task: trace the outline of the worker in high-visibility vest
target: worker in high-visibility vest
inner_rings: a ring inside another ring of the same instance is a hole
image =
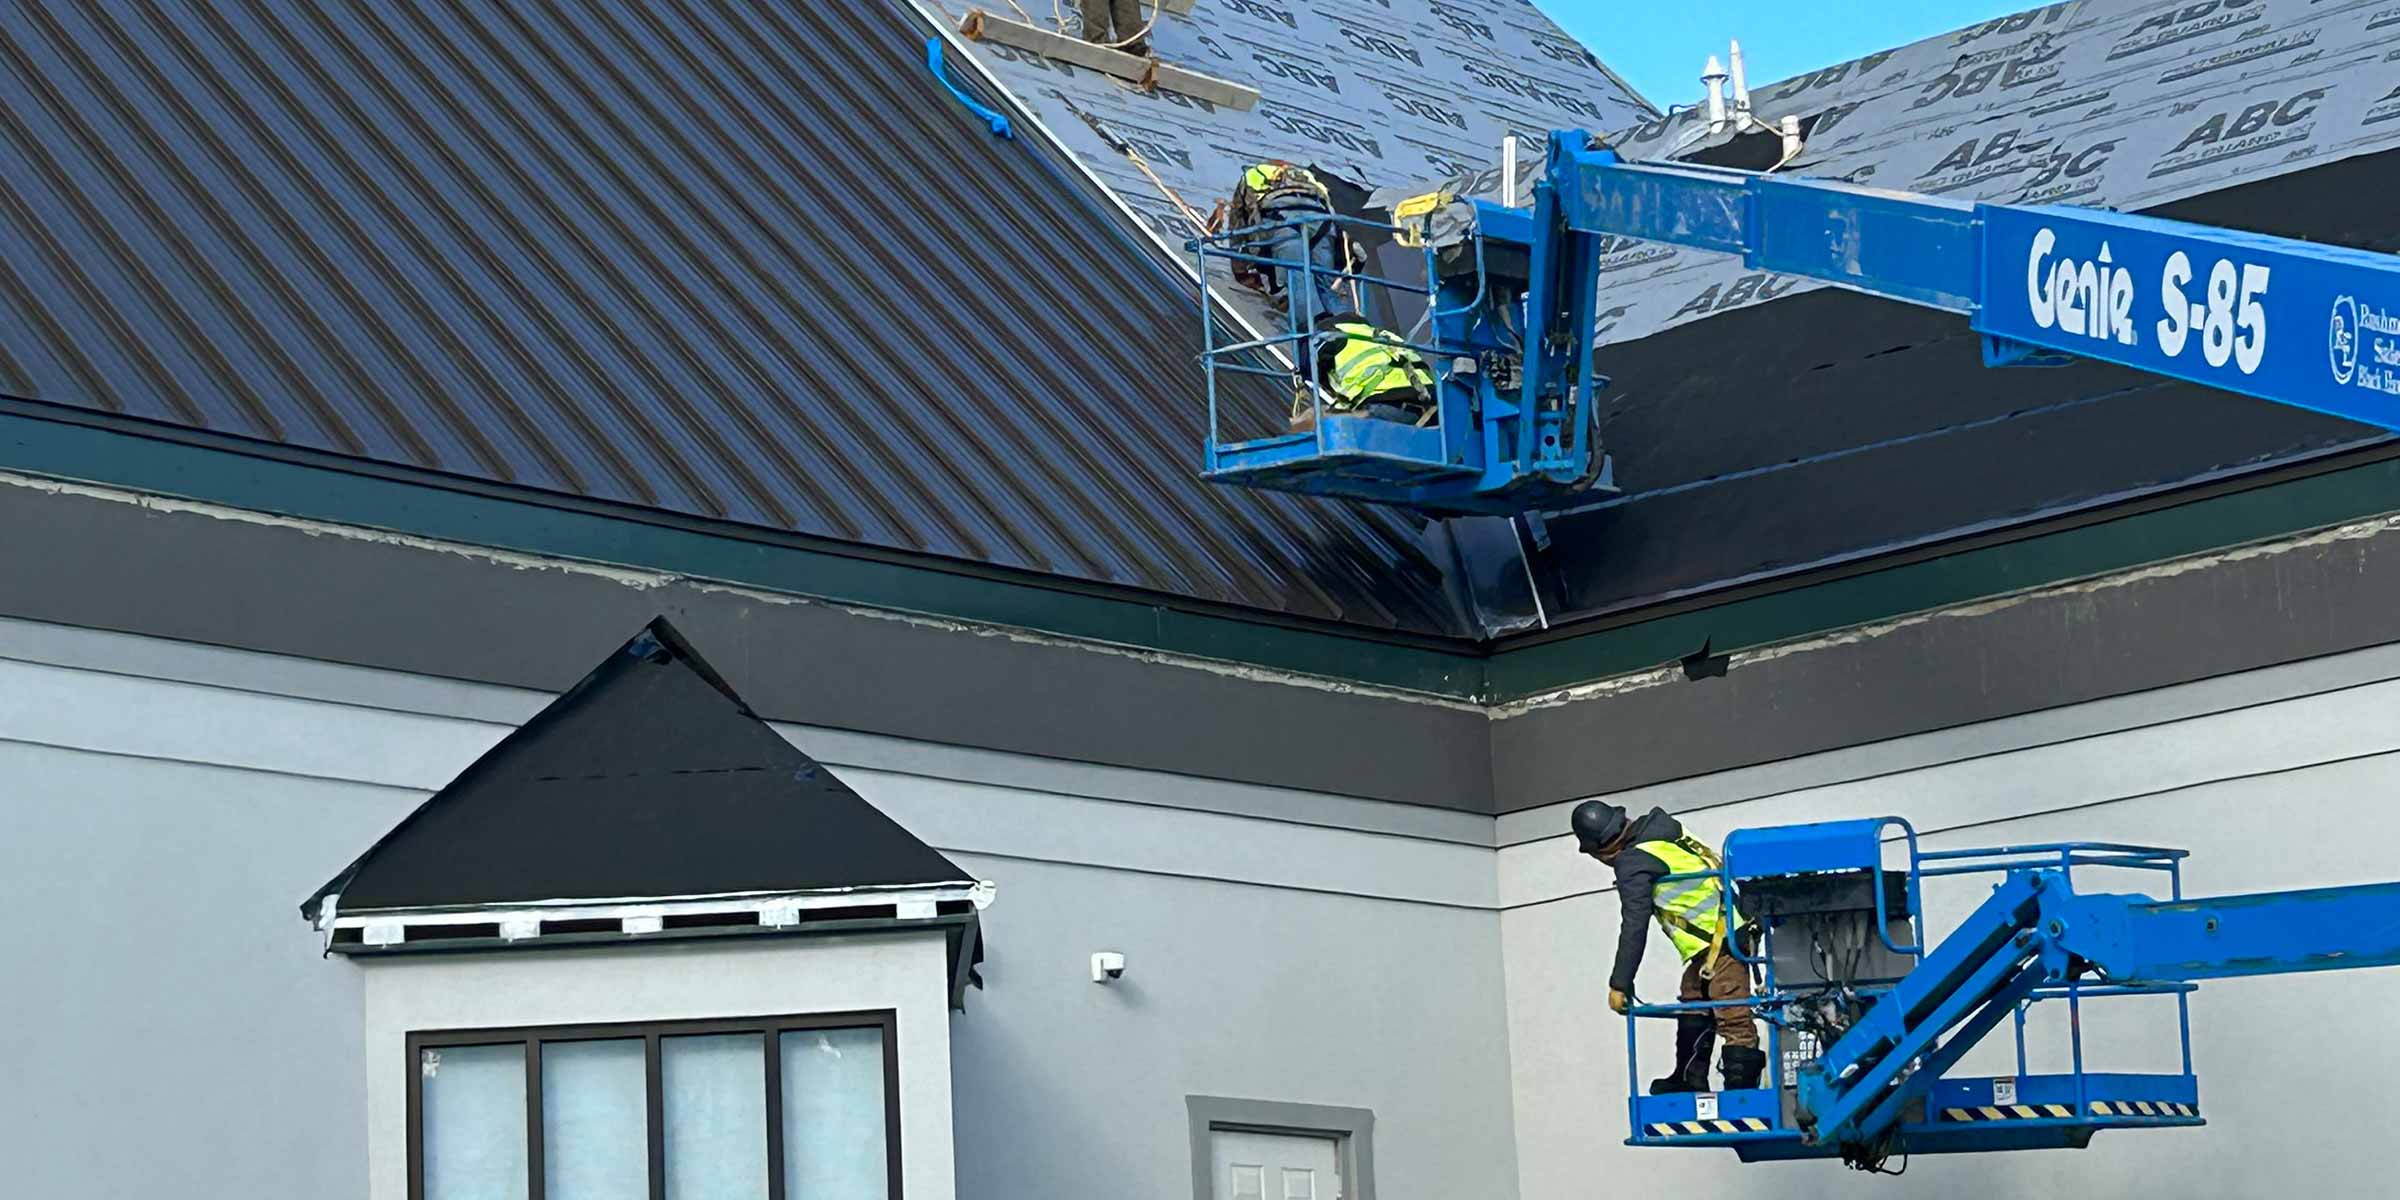
[[[1677,876],[1717,871],[1719,858],[1661,808],[1632,819],[1624,808],[1594,800],[1577,805],[1569,820],[1580,850],[1614,869],[1622,917],[1618,945],[1608,984],[1610,1009],[1622,1015],[1632,1003],[1633,985],[1652,919],[1666,932],[1685,964],[1677,998],[1683,1002],[1746,1000],[1751,994],[1748,970],[1732,950],[1739,937],[1739,917],[1718,877],[1671,879]],[[1725,1089],[1758,1087],[1766,1064],[1750,1008],[1743,1004],[1678,1014],[1675,1067],[1667,1076],[1651,1081],[1652,1094],[1709,1091],[1708,1054],[1713,1039],[1724,1043],[1721,1065]]]
[[[1437,378],[1422,356],[1399,334],[1377,327],[1352,312],[1333,312],[1321,315],[1315,323],[1315,379],[1323,395],[1323,407],[1329,414],[1365,416],[1413,425],[1424,424],[1435,413]],[[1313,428],[1313,409],[1303,396],[1294,403],[1293,426],[1297,429]]]
[[[1351,306],[1340,300],[1333,274],[1348,269],[1347,240],[1334,220],[1330,193],[1309,169],[1278,160],[1258,163],[1246,167],[1226,208],[1223,229],[1236,230],[1273,226],[1238,245],[1243,252],[1276,260],[1276,264],[1236,263],[1235,280],[1262,291],[1284,306],[1291,319],[1288,329],[1310,331],[1319,315]],[[1292,286],[1305,276],[1305,286]]]
[[[1133,54],[1148,57],[1151,53],[1148,37],[1149,27],[1142,18],[1137,0],[1080,0],[1081,30],[1084,41],[1117,48]]]

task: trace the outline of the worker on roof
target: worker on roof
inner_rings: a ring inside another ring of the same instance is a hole
[[[1279,265],[1239,264],[1235,273],[1237,281],[1262,291],[1288,310],[1293,330],[1313,329],[1318,315],[1351,307],[1340,300],[1333,275],[1346,269],[1349,257],[1347,240],[1334,220],[1330,194],[1311,170],[1275,159],[1246,167],[1227,206],[1224,229],[1263,229],[1238,247],[1243,252],[1276,260]],[[1293,277],[1306,276],[1306,283],[1293,298]]]
[[[1355,313],[1341,311],[1319,314],[1314,329],[1315,381],[1324,396],[1323,407],[1329,414],[1363,416],[1421,426],[1436,412],[1436,377],[1421,355],[1399,334],[1376,327]],[[1295,404],[1292,425],[1303,430],[1313,427],[1314,411],[1304,389]]]
[[[1628,1010],[1651,919],[1665,931],[1685,963],[1677,999],[1684,1002],[1746,1000],[1751,993],[1748,969],[1727,943],[1738,937],[1736,916],[1725,901],[1724,885],[1718,877],[1675,879],[1669,877],[1716,872],[1721,862],[1707,846],[1686,834],[1679,822],[1658,807],[1635,820],[1622,807],[1595,800],[1577,805],[1569,821],[1580,850],[1614,869],[1622,919],[1609,985],[1609,1007],[1620,1015]],[[1678,1014],[1675,1065],[1668,1075],[1650,1082],[1651,1094],[1709,1091],[1708,1054],[1713,1039],[1724,1043],[1721,1065],[1725,1089],[1757,1088],[1766,1064],[1750,1007],[1730,1006]]]
[[[1081,0],[1081,27],[1084,41],[1107,46],[1145,57],[1152,55],[1148,40],[1149,26],[1142,18],[1137,0]]]

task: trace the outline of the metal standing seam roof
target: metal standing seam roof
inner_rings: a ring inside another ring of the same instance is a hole
[[[24,0],[0,11],[0,394],[401,466],[818,537],[1280,613],[1420,632],[1463,633],[1408,518],[1346,505],[1216,490],[1195,479],[1204,415],[1189,284],[1041,137],[996,140],[927,74],[924,20],[901,4],[576,4],[538,0],[428,0],[413,4]],[[1264,386],[1227,399],[1262,414],[1282,403]]]

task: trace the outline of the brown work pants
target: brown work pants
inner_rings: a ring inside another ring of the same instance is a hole
[[[1131,39],[1142,32],[1145,25],[1136,0],[1081,0],[1083,39],[1094,43],[1112,43]]]
[[[1679,991],[1679,1000],[1686,1002],[1745,999],[1750,995],[1747,967],[1733,954],[1722,950],[1716,955],[1714,969],[1708,970],[1709,953],[1705,950],[1686,962]],[[1711,1010],[1721,1045],[1757,1048],[1760,1043],[1750,1007],[1728,1007]]]

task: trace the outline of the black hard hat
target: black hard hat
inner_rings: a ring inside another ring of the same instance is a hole
[[[1590,800],[1577,805],[1571,814],[1570,825],[1582,853],[1593,854],[1612,847],[1624,834],[1629,816],[1624,808],[1596,800]]]

